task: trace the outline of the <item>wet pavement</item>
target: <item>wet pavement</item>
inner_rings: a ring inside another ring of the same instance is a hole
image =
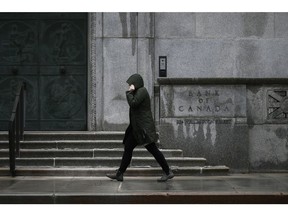
[[[165,183],[160,183],[156,181],[158,177],[133,177],[125,176],[123,182],[113,181],[105,177],[39,177],[35,176],[17,177],[0,177],[0,203],[7,203],[34,204],[38,203],[47,204],[77,204],[85,203],[104,204],[143,204],[164,204],[168,203],[179,204],[200,204],[208,204],[225,203],[223,204],[238,203],[246,204],[253,203],[273,203],[275,204],[288,203],[288,173],[267,174],[232,174],[225,176],[177,176]]]

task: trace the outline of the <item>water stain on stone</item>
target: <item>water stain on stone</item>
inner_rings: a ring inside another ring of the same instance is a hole
[[[130,21],[130,36],[128,33],[128,28],[127,13],[120,12],[119,15],[122,27],[122,37],[125,38],[129,37],[129,35],[132,39],[132,54],[134,57],[136,50],[137,38],[138,34],[137,27],[137,19],[138,13],[130,13],[130,17],[129,15]]]
[[[287,130],[281,127],[280,127],[276,129],[275,133],[278,138],[283,139],[287,138]]]
[[[247,86],[247,90],[248,90],[254,94],[258,94],[258,91],[259,93],[262,89],[262,86]]]
[[[254,41],[244,41],[240,42],[240,51],[238,56],[237,57],[236,66],[238,71],[242,73],[244,75],[250,75],[251,71],[258,71],[262,68],[256,63],[259,62],[259,48],[255,43]]]
[[[151,71],[154,71],[155,67],[154,61],[155,57],[154,59],[155,55],[154,48],[154,39],[150,38],[148,39],[149,43],[149,53],[151,65]]]
[[[126,98],[122,95],[124,94],[119,94],[115,96],[112,100],[122,100],[126,101]]]
[[[136,45],[137,39],[136,41],[137,33],[137,13],[130,13],[130,35],[132,38],[132,54],[134,57],[136,49]]]
[[[167,111],[167,112],[169,116],[173,116],[175,112],[174,103],[173,105],[174,97],[174,93],[173,86],[167,86],[167,91],[165,97],[166,97],[167,105],[166,103]]]
[[[150,13],[149,16],[149,25],[150,33],[149,37],[152,37],[148,39],[149,41],[149,53],[151,65],[151,70],[154,71],[155,69],[154,58],[155,60],[155,54],[154,50],[155,50],[153,35],[154,37],[154,13]]]
[[[137,35],[137,13],[130,13],[130,36],[132,37],[136,37]]]
[[[150,29],[150,37],[153,37],[154,35],[154,13],[150,13],[149,15],[150,19],[149,25]]]
[[[128,33],[127,20],[127,13],[119,13],[121,23],[122,27],[122,37],[128,37]]]
[[[246,13],[242,15],[243,19],[243,32],[246,37],[253,36],[261,37],[264,35],[268,20],[268,15],[265,13]]]

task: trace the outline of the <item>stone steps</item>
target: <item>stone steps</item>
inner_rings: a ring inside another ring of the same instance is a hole
[[[121,157],[123,153],[123,148],[117,148],[113,149],[107,148],[97,148],[95,149],[21,149],[20,152],[20,158],[24,158],[51,157],[55,158],[60,157],[82,157],[86,158],[103,157]],[[160,149],[162,153],[163,153],[165,157],[183,157],[183,153],[182,150],[176,149]],[[140,149],[136,148],[133,153],[134,158],[135,157],[151,157],[151,155],[146,149],[142,148]],[[8,157],[9,153],[9,149],[0,149],[0,158],[3,157]]]
[[[125,132],[79,132],[75,131],[69,132],[41,132],[27,131],[24,136],[24,141],[20,141],[20,156],[16,160],[16,167],[17,175],[48,175],[67,176],[71,175],[76,176],[81,175],[85,176],[89,175],[98,176],[102,176],[111,171],[115,171],[120,164],[123,152],[123,147],[122,140]],[[228,173],[229,168],[225,166],[208,166],[205,158],[184,157],[182,149],[164,149],[158,142],[158,145],[165,156],[168,163],[177,175],[198,175],[203,174],[216,175],[224,175]],[[138,147],[134,149],[132,161],[127,172],[128,175],[161,175],[162,171],[155,159],[144,147]],[[8,132],[0,132],[0,175],[9,175],[9,168]]]
[[[86,167],[59,167],[55,168],[49,167],[34,166],[26,167],[18,166],[16,172],[16,176],[104,176],[108,173],[114,172],[119,167],[96,167],[92,168]],[[184,167],[180,167],[170,166],[176,176],[188,176],[211,175],[227,175],[229,171],[229,168],[225,166],[204,166],[202,167],[198,166],[190,167],[192,166]],[[159,176],[163,174],[163,171],[158,167],[128,167],[127,171],[125,172],[125,176]],[[0,167],[0,176],[5,176],[10,175],[9,169],[4,167]]]
[[[31,140],[27,141],[20,141],[20,148],[23,149],[85,149],[106,148],[123,148],[123,145],[121,140],[42,140],[44,141],[37,140],[29,141]],[[0,149],[8,149],[8,141],[0,141]]]
[[[80,157],[44,158],[16,158],[16,166],[33,166],[38,165],[36,166],[59,167],[88,167],[115,166],[119,166],[121,161],[121,157],[102,157],[86,158]],[[167,157],[166,159],[169,165],[174,166],[205,166],[206,162],[206,159],[202,158],[175,157],[174,157]],[[138,166],[146,166],[157,167],[159,166],[156,160],[152,157],[133,157],[131,162],[131,166],[137,167]],[[1,158],[0,166],[6,166],[10,163],[8,158]]]
[[[24,140],[36,141],[36,140],[40,141],[51,140],[112,140],[122,140],[124,135],[124,132],[120,131],[101,131],[97,132],[89,131],[25,131],[24,136]],[[0,131],[0,141],[7,140],[8,140],[8,132],[4,131]]]

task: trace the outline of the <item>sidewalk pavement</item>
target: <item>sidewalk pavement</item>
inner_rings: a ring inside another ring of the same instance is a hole
[[[3,204],[166,204],[170,203],[175,204],[240,204],[288,204],[288,173],[256,173],[252,174],[232,174],[225,176],[176,176],[171,180],[164,183],[160,183],[156,181],[159,176],[151,177],[134,177],[124,176],[124,182],[113,181],[105,177],[55,177],[27,176],[11,177],[5,176],[0,177],[0,203]]]

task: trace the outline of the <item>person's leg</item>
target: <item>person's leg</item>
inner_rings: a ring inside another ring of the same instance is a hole
[[[124,145],[125,145],[123,154],[119,170],[122,173],[124,173],[129,165],[131,161],[132,157],[132,154],[134,149],[137,145],[136,141],[132,133],[130,133]]]
[[[157,181],[162,182],[166,182],[168,180],[173,178],[174,176],[174,174],[171,169],[170,169],[168,164],[164,156],[160,150],[157,147],[155,143],[150,143],[150,144],[145,146],[147,150],[151,153],[162,168],[162,170],[166,173],[159,179],[157,179]]]
[[[120,167],[117,171],[116,174],[106,174],[106,176],[112,179],[115,179],[119,181],[123,181],[123,175],[130,163],[132,158],[132,154],[134,149],[137,145],[137,144],[131,131],[128,136],[124,144],[124,150],[121,162]]]
[[[163,154],[162,153],[157,147],[155,143],[150,143],[152,144],[149,144],[145,146],[148,151],[152,154],[161,167],[163,171],[167,174],[169,174],[169,170],[170,170],[167,162]]]
[[[148,144],[150,145],[145,146],[148,151],[152,154],[161,167],[162,169],[165,173],[161,178],[156,181],[163,182],[164,182],[168,180],[173,178],[175,176],[169,167],[169,166],[164,156],[160,150],[157,147],[155,143]]]

